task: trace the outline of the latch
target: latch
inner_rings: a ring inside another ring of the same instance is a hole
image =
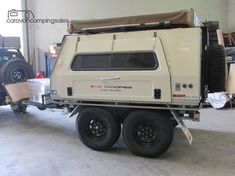
[[[67,94],[68,96],[72,96],[73,94],[72,87],[67,87]]]
[[[154,89],[154,98],[157,99],[161,99],[161,89]]]

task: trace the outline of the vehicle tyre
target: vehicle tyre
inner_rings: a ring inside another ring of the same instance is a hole
[[[167,151],[172,142],[173,138],[173,127],[167,115],[163,113],[158,112],[144,111],[136,111],[128,115],[125,120],[123,126],[123,137],[124,141],[131,152],[137,155],[145,157],[156,157],[162,154]]]
[[[210,38],[209,36],[209,40],[216,41],[218,41],[218,38],[216,37],[211,36]]]
[[[3,64],[0,71],[0,82],[8,84],[8,83],[23,82],[27,80],[27,79],[31,79],[34,78],[34,73],[32,68],[28,63],[23,60],[19,59],[15,59],[17,60],[11,60]]]
[[[2,85],[0,85],[0,96],[4,96],[5,97],[6,96],[5,90],[3,89]],[[1,83],[0,83],[1,84]]]
[[[47,109],[46,105],[42,104],[39,105],[35,107],[39,108],[37,109],[43,111]],[[71,112],[72,112],[72,111],[71,110]]]
[[[0,83],[0,94],[4,93],[5,91],[3,87],[1,81]]]
[[[17,113],[21,113],[21,112],[25,113],[27,108],[27,105],[26,105],[19,103],[14,103],[10,104],[10,106],[13,112]]]
[[[37,106],[38,110],[44,111],[45,109],[46,111],[46,106]]]
[[[175,119],[171,119],[171,123],[173,127],[174,128],[178,126],[178,123]]]
[[[208,88],[210,93],[219,92],[221,92],[225,90],[225,74],[226,76],[225,67],[225,53],[224,49],[222,45],[211,45],[213,46],[209,46],[207,50],[208,68],[208,79],[207,77],[208,83]]]
[[[217,39],[218,35],[217,37],[217,32],[213,33],[212,31],[209,35],[209,39],[211,37],[216,37]]]
[[[0,106],[6,104],[4,103],[5,97],[5,95],[4,94],[0,92]]]
[[[110,149],[112,146],[118,139],[120,135],[121,127],[120,125],[111,114],[107,111],[103,109],[99,108],[85,108],[77,118],[76,123],[76,128],[81,140],[85,145],[94,150],[103,151]]]

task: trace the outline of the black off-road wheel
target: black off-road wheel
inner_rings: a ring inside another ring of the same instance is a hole
[[[76,128],[81,140],[85,145],[94,150],[102,151],[109,150],[112,146],[118,139],[120,135],[121,126],[109,112],[101,108],[85,108],[77,118],[76,123]]]
[[[1,81],[0,84],[0,106],[3,105],[5,105],[5,98],[7,95],[4,88],[3,87]],[[0,67],[0,69],[1,69],[1,68]]]
[[[34,73],[32,68],[28,63],[23,60],[19,59],[15,59],[17,60],[11,60],[5,63],[1,66],[0,75],[0,82],[7,84],[10,83],[23,82],[27,80],[27,79],[31,79],[34,78]]]
[[[38,107],[40,106],[36,107],[39,109],[37,110],[43,111],[47,109],[45,108],[47,107],[43,106]]]
[[[124,141],[131,152],[137,155],[145,157],[156,157],[161,155],[167,151],[171,144],[173,139],[173,127],[167,115],[163,113],[158,112],[146,111],[136,111],[128,115],[125,120],[123,126],[123,137]]]
[[[177,121],[174,119],[172,119],[170,120],[173,127],[174,128],[178,126],[179,125]]]
[[[0,83],[0,94],[1,96],[4,92],[5,94],[5,91],[3,87],[1,81]]]
[[[0,92],[0,106],[3,105],[4,105],[5,95],[5,93],[4,92]]]
[[[19,103],[14,103],[10,104],[10,106],[13,112],[18,113],[25,113],[27,108],[27,105],[26,105]]]
[[[220,45],[211,45],[213,46],[209,46],[207,50],[208,68],[208,78],[207,76],[208,84],[208,88],[210,93],[219,92],[225,91],[225,84],[226,76],[225,78],[226,73],[225,68],[225,54],[224,47]]]

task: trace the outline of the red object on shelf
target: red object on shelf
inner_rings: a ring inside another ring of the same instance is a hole
[[[48,56],[49,54],[49,58],[57,58],[61,49],[61,44],[60,43],[56,43],[58,44],[49,45],[49,51]]]
[[[36,78],[45,78],[45,76],[44,72],[39,72],[36,74]]]

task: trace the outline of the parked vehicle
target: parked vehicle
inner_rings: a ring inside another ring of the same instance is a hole
[[[94,21],[75,21],[71,23],[71,30],[81,34],[78,35],[65,36],[62,49],[51,76],[51,97],[53,103],[79,107],[74,110],[78,113],[76,128],[83,143],[94,150],[107,150],[116,142],[119,137],[122,125],[122,136],[128,148],[135,154],[148,157],[156,157],[166,152],[173,140],[173,127],[179,123],[183,129],[189,141],[192,142],[192,137],[181,119],[199,120],[199,110],[206,97],[208,92],[224,91],[225,85],[225,57],[223,47],[218,45],[208,46],[207,40],[208,36],[207,28],[191,26],[187,22],[179,28],[180,24],[170,25],[152,23],[151,16],[133,17]],[[142,19],[150,23],[148,25],[138,21]],[[191,12],[187,11],[186,16]],[[178,21],[171,21],[172,24]],[[127,23],[123,22],[125,18]]]
[[[7,94],[6,93],[2,85],[2,84],[6,84],[20,82],[27,81],[25,80],[30,79],[34,78],[34,73],[32,68],[25,60],[22,54],[19,49],[20,49],[20,41],[19,37],[4,37],[0,36],[0,105],[5,105],[7,104],[6,99]],[[12,109],[15,111],[25,111],[26,106],[22,107],[19,105],[11,104]]]
[[[190,143],[192,143],[192,135],[183,122],[184,118],[199,122],[199,111],[209,92],[223,91],[225,86],[225,59],[223,47],[218,45],[208,46],[208,32],[206,27],[197,27],[194,22],[196,18],[192,10],[168,14],[152,15],[102,20],[82,21],[71,21],[69,32],[78,34],[66,35],[63,40],[61,51],[50,78],[51,88],[50,93],[41,96],[43,105],[47,106],[44,100],[45,96],[50,96],[49,104],[59,107],[67,107],[73,110],[70,116],[77,115],[76,128],[82,142],[92,149],[102,151],[110,149],[120,136],[121,130],[123,139],[130,151],[137,155],[148,157],[156,157],[167,151],[173,140],[174,127],[179,125]],[[36,100],[30,99],[26,104],[31,102],[38,103],[38,94]],[[29,83],[29,87],[34,86],[35,82]]]

